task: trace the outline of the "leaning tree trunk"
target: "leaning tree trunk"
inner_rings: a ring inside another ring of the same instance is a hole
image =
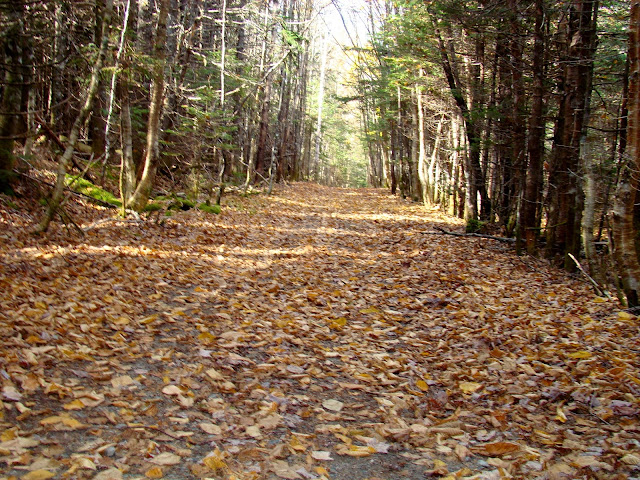
[[[106,54],[109,41],[109,37],[108,32],[111,25],[111,21],[113,2],[112,0],[107,0],[105,4],[105,9],[103,17],[102,34],[98,55],[93,67],[89,86],[86,94],[84,103],[72,127],[66,149],[60,158],[57,173],[57,179],[49,200],[47,209],[36,230],[36,233],[41,233],[47,230],[51,221],[58,210],[63,196],[66,175],[70,168],[75,147],[78,140],[80,131],[91,111],[93,106],[93,101],[99,88],[99,79]]]
[[[158,148],[160,119],[164,94],[164,71],[166,56],[165,46],[167,37],[167,23],[169,0],[160,0],[158,20],[154,45],[154,56],[155,62],[153,70],[153,83],[147,131],[144,165],[141,178],[133,194],[126,202],[126,207],[139,212],[143,210],[147,203],[154,183],[159,156]]]
[[[640,168],[640,0],[632,0],[629,35],[629,71],[627,140],[625,160],[618,185],[612,214],[613,220],[613,234],[615,245],[614,255],[618,272],[629,307],[636,307],[640,305],[640,265],[636,241],[637,233],[634,227],[634,208],[640,183],[640,179],[637,173]]]

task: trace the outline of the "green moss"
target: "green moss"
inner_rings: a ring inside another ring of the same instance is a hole
[[[158,211],[163,209],[163,207],[161,204],[152,202],[147,204],[144,209],[145,212],[153,212]]]
[[[477,233],[481,231],[485,226],[487,222],[483,222],[476,219],[467,219],[466,227],[465,229],[466,233]]]
[[[198,205],[198,209],[206,213],[216,214],[220,214],[221,212],[221,207],[218,205],[211,205],[204,203]]]
[[[93,184],[85,179],[72,176],[67,174],[65,182],[68,187],[74,191],[88,196],[100,202],[111,205],[115,207],[121,207],[121,201],[113,194]]]

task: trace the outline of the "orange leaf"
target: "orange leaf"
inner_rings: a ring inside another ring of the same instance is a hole
[[[522,449],[519,444],[508,442],[496,442],[479,446],[476,450],[479,453],[489,456],[499,456],[519,451]]]

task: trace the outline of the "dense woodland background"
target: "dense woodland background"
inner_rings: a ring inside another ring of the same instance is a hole
[[[205,197],[218,204],[226,186],[271,188],[276,182],[308,180],[330,185],[388,187],[395,193],[466,218],[468,232],[492,229],[515,239],[518,250],[545,256],[572,271],[580,260],[599,285],[616,284],[630,306],[638,306],[640,209],[637,205],[639,159],[640,6],[638,1],[548,0],[468,1],[365,1],[361,5],[315,0],[98,0],[91,2],[10,0],[0,2],[0,184],[7,193],[45,158],[55,160],[59,169],[38,230],[45,231],[59,209],[69,172],[111,189],[128,209],[142,211],[147,208],[159,175],[195,200]],[[336,32],[353,27],[345,45],[336,44]]]

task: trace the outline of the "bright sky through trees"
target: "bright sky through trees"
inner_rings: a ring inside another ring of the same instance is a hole
[[[331,0],[322,11],[322,18],[330,34],[331,38],[335,43],[348,47],[355,45],[364,45],[368,40],[368,31],[367,26],[368,8],[365,0]]]

